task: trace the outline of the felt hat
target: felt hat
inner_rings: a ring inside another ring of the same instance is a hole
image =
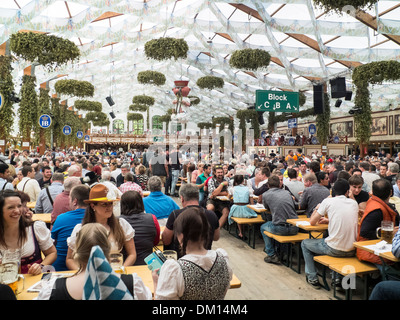
[[[103,184],[100,183],[93,186],[90,191],[88,200],[84,200],[85,203],[102,202],[113,202],[121,200],[117,198],[116,199],[115,193],[111,191]]]

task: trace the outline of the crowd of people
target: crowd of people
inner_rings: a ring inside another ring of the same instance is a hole
[[[298,228],[288,224],[285,220],[298,217],[296,210],[303,210],[313,224],[328,223],[327,236],[321,239],[306,239],[302,243],[307,281],[314,289],[320,287],[313,259],[313,255],[354,256],[379,266],[382,262],[373,255],[354,248],[353,242],[377,238],[376,230],[384,219],[392,221],[397,232],[399,224],[398,206],[400,201],[400,152],[397,156],[374,154],[362,159],[355,155],[349,156],[304,155],[302,149],[290,150],[287,155],[243,153],[227,160],[217,159],[214,153],[202,154],[172,150],[117,151],[104,149],[90,151],[57,149],[40,154],[12,149],[0,164],[0,250],[20,249],[22,273],[39,274],[52,268],[56,271],[78,270],[73,277],[54,283],[38,296],[44,299],[81,299],[88,296],[83,279],[95,254],[108,259],[111,253],[123,253],[123,266],[144,265],[145,259],[159,242],[161,231],[164,248],[177,251],[178,261],[167,260],[159,270],[153,272],[155,299],[223,299],[232,278],[232,270],[226,250],[211,250],[213,241],[218,241],[222,226],[233,223],[232,217],[252,218],[258,215],[246,205],[260,202],[270,212],[260,230],[265,246],[265,263],[280,263],[273,242],[263,231],[281,235],[292,235],[299,232]],[[139,277],[124,277],[118,279],[127,288],[124,297],[135,299],[151,299],[151,295]],[[51,225],[32,220],[32,214],[51,213]],[[394,254],[400,258],[400,235],[393,239]],[[211,296],[205,286],[212,281],[216,289]],[[209,277],[210,282],[199,282],[197,277]],[[237,237],[245,238],[239,225]],[[28,209],[28,203],[35,203],[34,209]],[[91,241],[83,240],[90,235]]]

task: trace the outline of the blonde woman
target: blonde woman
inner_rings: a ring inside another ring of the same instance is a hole
[[[76,248],[73,254],[73,257],[79,267],[76,273],[69,277],[52,280],[42,289],[38,296],[38,300],[81,300],[83,293],[86,273],[86,269],[93,246],[99,246],[103,252],[105,257],[109,260],[111,249],[111,245],[108,239],[108,229],[99,223],[89,223],[82,226],[77,235],[76,244]],[[118,276],[125,285],[135,300],[148,300],[152,299],[151,291],[144,285],[142,280],[136,273],[132,274],[115,274],[114,275]]]

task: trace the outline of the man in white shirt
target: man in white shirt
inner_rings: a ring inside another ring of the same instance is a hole
[[[7,189],[12,190],[14,190],[13,184],[12,183],[8,181],[8,179],[10,176],[10,172],[9,167],[8,165],[4,163],[0,163],[0,191],[7,190]]]
[[[35,170],[30,166],[24,166],[21,170],[21,172],[23,176],[22,180],[18,183],[17,188],[17,190],[22,191],[29,195],[30,199],[30,202],[36,202],[38,197],[41,190],[40,186],[37,180],[34,179],[35,175]]]
[[[305,271],[307,278],[307,282],[318,290],[321,286],[318,280],[317,271],[313,259],[315,255],[326,255],[340,257],[345,257],[354,256],[355,250],[353,244],[357,238],[358,212],[358,205],[355,200],[348,198],[350,187],[348,181],[340,179],[335,182],[333,189],[336,196],[332,198],[326,198],[316,207],[310,218],[310,225],[328,223],[328,237],[320,239],[309,239],[303,240],[301,245],[305,263]]]
[[[369,192],[371,189],[372,191],[372,182],[376,180],[380,179],[379,175],[371,172],[369,171],[370,169],[370,164],[367,162],[361,162],[359,165],[359,167],[362,172],[362,177],[364,180],[364,181],[368,187],[368,190],[363,190]]]

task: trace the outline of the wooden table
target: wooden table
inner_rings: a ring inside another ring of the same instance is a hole
[[[249,205],[251,204],[247,205],[247,207],[258,213],[267,212],[270,210],[266,209],[263,205],[259,206],[261,205],[255,206],[257,205]]]
[[[357,242],[355,242],[354,245],[356,248],[365,250],[371,253],[372,253],[376,254],[374,250],[365,246],[373,245],[381,241],[381,239],[374,239],[376,240],[372,240]],[[400,262],[400,260],[393,255],[392,252],[388,251],[388,252],[379,253],[378,256],[391,261],[394,262]]]
[[[27,206],[29,209],[34,209],[36,205],[36,202],[29,202],[28,201]]]
[[[307,224],[309,225],[305,225],[301,224],[297,225],[297,222],[304,221],[309,222],[310,220],[310,218],[305,218],[301,217],[303,218],[293,219],[288,219],[286,220],[288,223],[293,225],[308,232],[309,232],[310,239],[311,238],[315,238],[312,233],[314,231],[323,232],[326,230],[328,230],[328,224],[318,224],[314,226]],[[316,236],[319,237],[319,236],[320,235]]]
[[[46,224],[50,224],[51,222],[51,213],[36,213],[32,215],[32,220],[35,221],[42,221],[46,223]]]
[[[378,255],[382,263],[382,267],[380,268],[379,269],[383,280],[392,280],[393,276],[399,278],[400,278],[400,274],[397,268],[393,268],[390,264],[387,263],[385,259],[386,259],[394,263],[399,263],[400,259],[396,258],[392,253],[391,251],[385,252],[379,252],[378,254],[372,249],[365,246],[373,245],[381,241],[380,239],[374,239],[376,240],[371,240],[356,242],[353,243],[356,248],[359,249],[365,250],[371,253],[376,254]],[[388,278],[388,274],[392,274],[392,277]]]
[[[146,264],[141,266],[131,266],[126,268],[126,273],[129,274],[136,273],[143,281],[144,285],[148,287],[154,295],[154,289],[152,275],[151,271],[148,268]],[[38,296],[38,292],[27,292],[27,289],[36,283],[41,280],[42,274],[33,276],[33,275],[24,274],[25,280],[25,284],[24,289],[17,297],[18,300],[32,300]],[[241,287],[241,283],[239,279],[234,275],[233,275],[230,288],[232,289]],[[62,272],[55,272],[57,273],[70,274],[72,275],[75,271],[66,271]],[[19,290],[23,289],[22,288],[22,280],[19,281]]]

